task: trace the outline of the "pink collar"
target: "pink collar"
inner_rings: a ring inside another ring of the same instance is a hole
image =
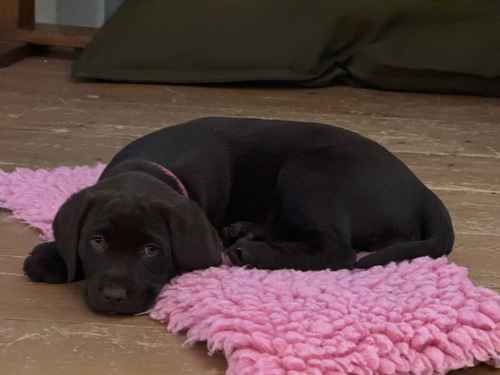
[[[158,163],[151,161],[150,162],[150,163],[155,165],[156,166],[161,170],[168,176],[170,177],[174,180],[176,184],[178,189],[179,189],[183,196],[189,199],[189,194],[185,186],[182,182],[173,172],[162,165]]]

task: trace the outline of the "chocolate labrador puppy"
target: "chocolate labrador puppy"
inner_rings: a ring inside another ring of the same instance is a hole
[[[439,257],[452,251],[454,236],[450,217],[442,202],[399,160],[380,145],[351,131],[326,125],[285,121],[227,118],[205,118],[157,131],[132,142],[114,157],[96,184],[70,197],[59,210],[53,225],[55,241],[38,245],[25,261],[24,271],[32,281],[60,283],[86,279],[85,292],[88,305],[95,311],[127,314],[138,313],[149,308],[163,285],[174,276],[184,272],[219,265],[226,259],[235,265],[246,265],[269,269],[290,268],[304,270],[362,268],[423,256]],[[369,251],[369,255],[356,262],[357,251]]]

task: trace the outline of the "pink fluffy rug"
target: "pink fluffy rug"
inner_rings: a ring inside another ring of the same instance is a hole
[[[441,374],[451,370],[475,365],[481,361],[500,366],[500,295],[490,290],[474,286],[468,277],[466,269],[449,262],[444,258],[436,260],[422,258],[414,261],[373,268],[366,271],[337,271],[301,272],[288,270],[268,271],[226,267],[197,271],[178,277],[165,287],[151,313],[152,318],[164,322],[170,332],[187,332],[187,342],[206,341],[210,353],[222,350],[228,361],[227,375],[330,374]],[[52,237],[50,224],[58,208],[70,194],[95,182],[104,165],[92,167],[60,168],[51,171],[19,169],[11,173],[0,172],[0,206],[12,211],[13,216],[39,229],[46,240]]]
[[[10,210],[14,217],[40,230],[42,239],[47,240],[52,239],[52,222],[59,208],[69,196],[85,187],[89,186],[95,183],[106,165],[98,164],[93,167],[84,166],[78,167],[59,167],[52,170],[19,168],[10,173],[0,170],[0,207]]]
[[[163,290],[151,314],[153,318],[166,323],[170,332],[187,331],[188,342],[207,341],[210,352],[223,351],[229,363],[227,375],[280,374],[438,374],[488,361],[493,364],[500,359],[500,296],[492,291],[474,286],[468,278],[466,269],[449,263],[445,258],[434,260],[423,258],[414,261],[373,268],[366,271],[327,271],[313,272],[253,270],[225,267],[193,272],[179,277]]]

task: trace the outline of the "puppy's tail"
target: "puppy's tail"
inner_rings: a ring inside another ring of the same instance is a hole
[[[372,253],[362,258],[355,264],[355,268],[368,268],[377,265],[385,265],[391,262],[395,262],[412,259],[424,256],[429,256],[433,258],[437,258],[449,254],[452,250],[454,242],[454,234],[452,222],[448,211],[442,202],[435,194],[428,190],[428,195],[424,198],[425,202],[423,216],[422,240],[397,243]]]

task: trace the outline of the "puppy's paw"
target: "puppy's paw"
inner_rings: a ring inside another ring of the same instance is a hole
[[[237,241],[244,238],[251,240],[262,239],[265,237],[264,230],[261,226],[252,222],[240,221],[241,222],[236,222],[224,228],[222,232],[223,241],[225,246],[228,247],[232,245]]]
[[[274,251],[266,242],[260,241],[255,241],[244,238],[239,240],[232,246],[225,250],[225,254],[229,257],[232,265],[241,266],[251,266],[261,268],[272,268],[275,263]]]
[[[54,242],[48,242],[37,245],[33,250],[29,256],[25,259],[23,268],[24,272],[30,280],[35,282],[58,283],[63,283],[67,282],[67,270],[64,261],[60,256]]]

